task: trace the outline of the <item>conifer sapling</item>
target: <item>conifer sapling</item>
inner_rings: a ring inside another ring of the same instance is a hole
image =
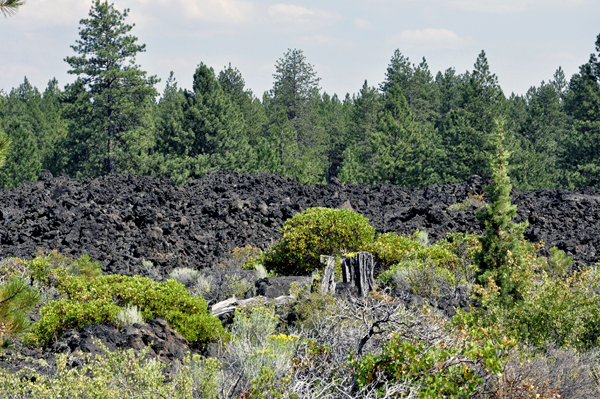
[[[522,249],[523,232],[528,225],[527,221],[520,223],[515,223],[511,220],[516,216],[517,209],[516,205],[512,205],[510,195],[512,187],[508,173],[508,158],[510,154],[503,148],[504,130],[503,121],[497,121],[497,130],[492,143],[493,152],[492,157],[492,177],[493,183],[486,187],[491,204],[487,204],[484,211],[475,213],[485,229],[485,236],[481,238],[482,249],[476,256],[475,260],[479,267],[478,277],[479,283],[486,284],[491,277],[497,282],[501,289],[501,295],[505,301],[510,302],[518,297],[517,283],[510,278],[515,267],[522,266],[520,256]]]

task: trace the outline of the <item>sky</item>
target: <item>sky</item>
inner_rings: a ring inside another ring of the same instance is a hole
[[[551,79],[560,65],[569,79],[588,59],[600,30],[600,0],[330,0],[326,1],[298,0],[116,0],[115,5],[118,10],[130,9],[127,21],[135,26],[131,32],[148,47],[136,60],[143,70],[162,79],[157,88],[161,93],[169,73],[173,71],[180,87],[191,88],[194,70],[201,61],[214,68],[217,73],[230,63],[240,70],[248,88],[258,96],[272,88],[276,62],[290,48],[301,49],[320,77],[320,87],[330,94],[336,93],[341,97],[358,92],[366,79],[372,87],[382,82],[391,57],[397,48],[417,65],[424,56],[433,74],[451,67],[460,73],[471,70],[480,50],[486,51],[491,71],[496,74],[505,94],[523,94],[531,87]],[[25,76],[42,91],[54,76],[62,86],[75,80],[63,58],[75,54],[70,47],[78,38],[79,20],[87,17],[92,0],[28,0],[14,17],[0,18],[0,90],[7,92],[24,81]]]

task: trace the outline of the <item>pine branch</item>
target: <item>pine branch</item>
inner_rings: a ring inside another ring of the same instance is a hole
[[[6,17],[14,15],[17,13],[19,7],[25,4],[25,0],[0,0],[0,12]]]

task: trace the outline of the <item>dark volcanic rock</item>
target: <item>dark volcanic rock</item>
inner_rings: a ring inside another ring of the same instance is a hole
[[[144,324],[137,324],[120,329],[104,325],[87,325],[78,331],[72,330],[65,333],[49,350],[53,353],[65,353],[102,354],[103,351],[96,341],[101,341],[109,351],[132,349],[139,352],[147,346],[151,349],[147,356],[151,358],[156,358],[166,362],[183,359],[190,350],[187,340],[169,326],[165,320],[158,318],[149,321]]]
[[[276,277],[259,279],[255,283],[255,295],[262,296],[271,299],[277,298],[277,297],[290,295],[290,289],[293,283],[297,284],[299,289],[304,289],[309,291],[313,280],[309,277],[284,276],[282,277]]]
[[[60,339],[44,351],[22,347],[5,353],[0,353],[0,366],[14,373],[27,365],[43,373],[51,373],[56,371],[55,363],[56,354],[65,353],[69,355],[68,364],[71,368],[83,365],[83,356],[88,354],[96,355],[105,353],[97,342],[102,342],[109,351],[133,349],[138,353],[147,346],[151,347],[146,358],[159,360],[167,364],[166,372],[172,372],[177,365],[173,361],[182,359],[191,351],[188,341],[170,327],[166,321],[160,318],[156,318],[144,324],[138,324],[120,329],[105,325],[87,325],[79,330],[70,330],[63,334]],[[34,361],[42,359],[48,361],[48,366],[42,368]]]
[[[87,254],[100,261],[106,273],[149,275],[141,260],[151,260],[164,278],[174,267],[209,268],[224,260],[232,249],[249,244],[265,249],[274,243],[285,220],[310,207],[318,206],[351,208],[367,217],[377,232],[413,233],[415,229],[427,230],[432,241],[444,237],[447,232],[482,232],[474,213],[474,205],[457,212],[447,211],[450,205],[464,201],[471,194],[477,195],[483,193],[484,180],[476,176],[463,183],[451,183],[422,189],[397,187],[388,185],[341,184],[302,186],[294,180],[272,175],[248,175],[218,172],[179,188],[162,178],[122,175],[80,180],[43,174],[42,180],[11,190],[0,190],[0,257],[17,256],[30,259],[39,248],[45,251],[54,250],[73,256]],[[518,221],[528,220],[530,225],[525,234],[530,241],[544,241],[546,250],[555,245],[565,251],[580,264],[592,264],[600,259],[600,192],[589,189],[571,191],[551,189],[514,193],[513,200],[518,206]]]

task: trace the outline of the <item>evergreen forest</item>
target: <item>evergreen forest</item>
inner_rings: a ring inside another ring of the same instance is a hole
[[[416,63],[397,50],[392,54],[382,83],[365,81],[355,94],[332,95],[321,90],[318,73],[300,49],[288,49],[276,63],[272,90],[256,95],[245,84],[241,71],[230,63],[219,72],[200,62],[192,78],[192,90],[181,89],[173,73],[164,81],[148,74],[136,62],[136,55],[147,50],[132,33],[133,27],[127,23],[128,10],[118,11],[111,3],[96,1],[87,18],[80,21],[79,37],[65,61],[75,81],[64,86],[52,78],[44,90],[34,87],[26,77],[20,86],[0,92],[0,145],[7,160],[0,172],[0,187],[9,188],[37,179],[42,170],[83,178],[122,173],[163,176],[179,185],[219,169],[251,173],[275,173],[295,178],[302,184],[326,183],[338,178],[342,182],[382,183],[414,187],[464,180],[473,175],[490,176],[489,155],[496,122],[503,123],[513,182],[518,189],[600,187],[600,36],[589,39],[591,56],[570,79],[559,65],[554,75],[521,95],[503,93],[483,50],[474,62],[473,70],[461,72],[453,68],[433,73],[424,58]]]

